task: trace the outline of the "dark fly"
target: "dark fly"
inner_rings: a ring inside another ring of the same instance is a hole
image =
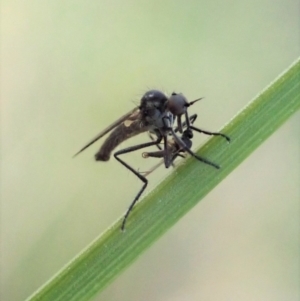
[[[179,157],[184,158],[186,157],[186,150],[180,146],[174,138],[173,138],[168,141],[168,148],[164,149],[160,148],[158,151],[148,152],[143,152],[142,154],[143,158],[163,158],[167,157],[170,164],[174,166],[175,159]],[[190,126],[184,130],[181,136],[181,139],[190,150],[192,146],[193,132],[193,128],[198,132],[203,133],[207,135],[220,136],[224,138],[230,143],[230,139],[227,135],[217,132],[211,132],[202,130],[197,128],[192,125],[198,116],[196,114],[191,116],[189,120],[190,122]],[[142,174],[146,177],[162,165],[164,164],[165,158],[155,165],[149,170]],[[220,167],[215,164],[214,166],[219,169]],[[183,127],[186,127],[186,124],[184,122]]]
[[[229,140],[226,135],[219,133],[213,133],[201,130],[193,126],[193,123],[197,117],[196,115],[189,117],[187,110],[188,107],[200,99],[194,101],[189,103],[183,95],[174,93],[168,98],[165,94],[157,90],[150,90],[143,95],[140,102],[140,106],[128,112],[102,131],[79,151],[74,156],[80,153],[95,142],[110,132],[111,132],[95,155],[95,161],[108,161],[114,149],[124,141],[141,133],[148,132],[154,137],[152,141],[132,146],[118,151],[113,154],[115,159],[137,176],[144,184],[137,194],[128,209],[124,217],[121,228],[124,231],[126,221],[131,211],[143,192],[147,188],[148,181],[144,175],[136,170],[120,158],[121,155],[152,146],[158,146],[160,154],[158,157],[162,158],[166,168],[172,165],[176,157],[180,156],[180,152],[186,152],[203,162],[216,168],[219,168],[219,166],[195,154],[191,149],[191,137],[188,135],[194,130],[210,135],[220,135]],[[177,133],[182,133],[181,138]],[[182,122],[182,116],[186,119]],[[177,126],[173,125],[177,120]],[[159,145],[163,142],[163,148]],[[173,137],[168,140],[168,136]]]

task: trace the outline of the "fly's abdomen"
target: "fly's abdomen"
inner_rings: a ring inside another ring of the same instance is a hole
[[[108,137],[104,142],[100,149],[95,155],[95,160],[98,161],[108,161],[110,158],[112,151],[120,144],[124,141],[132,137],[148,130],[147,127],[143,126],[140,121],[134,121],[129,124],[125,122],[121,124],[114,130],[111,133]]]

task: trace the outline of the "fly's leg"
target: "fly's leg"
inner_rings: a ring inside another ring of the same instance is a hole
[[[197,132],[212,136],[220,136],[224,138],[229,142],[230,142],[230,137],[222,133],[218,132],[211,132],[200,129],[191,125],[190,124],[190,128]]]
[[[215,169],[219,169],[221,167],[216,164],[206,159],[195,154],[182,140],[174,131],[175,130],[171,129],[171,132],[174,138],[174,139],[179,146],[188,153],[194,157],[198,160],[211,166],[217,168]]]
[[[197,118],[197,114],[194,114],[190,116],[189,119],[189,124],[193,124]],[[182,128],[186,128],[187,127],[187,123],[185,120],[182,124]],[[179,129],[177,126],[174,131],[176,134],[179,130]]]
[[[130,205],[123,219],[121,230],[123,231],[125,228],[126,221],[131,211],[143,192],[146,188],[148,183],[148,180],[127,163],[118,157],[121,156],[119,155],[125,154],[144,148],[152,146],[157,145],[161,142],[162,138],[160,135],[155,141],[149,142],[126,148],[115,153],[114,154],[115,159],[134,174],[144,183],[142,187],[139,191]]]

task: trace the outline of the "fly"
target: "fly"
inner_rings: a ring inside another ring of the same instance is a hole
[[[146,188],[148,181],[142,173],[137,171],[119,156],[153,146],[159,147],[161,157],[166,168],[172,165],[176,157],[180,156],[180,152],[187,152],[198,160],[218,169],[218,165],[208,160],[197,155],[190,149],[192,137],[188,138],[188,134],[193,130],[210,135],[220,135],[224,137],[229,141],[229,137],[223,134],[204,131],[193,126],[193,122],[197,119],[197,114],[189,117],[187,108],[202,98],[196,100],[189,103],[183,95],[174,93],[168,98],[163,92],[156,90],[150,90],[144,94],[140,101],[140,105],[122,116],[102,131],[73,156],[76,156],[105,135],[111,132],[95,155],[95,161],[108,161],[114,149],[123,142],[128,139],[142,133],[147,132],[153,137],[152,141],[136,145],[119,150],[113,154],[116,160],[138,177],[143,183],[142,187],[138,192],[125,214],[122,223],[121,229],[124,230],[127,219],[134,206]],[[178,154],[174,151],[175,147],[179,149]],[[182,116],[186,119],[182,123]],[[163,148],[159,145],[163,141]],[[181,138],[177,133],[182,133]],[[177,126],[173,125],[177,120]],[[168,136],[172,136],[172,138],[168,140]]]

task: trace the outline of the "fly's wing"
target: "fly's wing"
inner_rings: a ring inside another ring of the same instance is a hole
[[[161,166],[165,163],[163,159],[161,160],[149,170],[145,172],[142,173],[144,177],[146,177],[152,173]],[[176,164],[174,163],[175,159],[180,155],[176,154],[178,155],[174,155],[173,159],[172,157],[172,161],[171,165],[173,168],[176,167]]]
[[[139,110],[138,106],[122,116],[110,125],[107,127],[97,135],[81,149],[72,157],[74,157],[76,156],[87,148],[95,142],[101,138],[112,130],[123,122],[128,122],[129,124],[133,121],[136,120],[139,114]]]
[[[149,170],[147,172],[143,172],[143,176],[146,177],[152,173],[154,171],[164,164],[164,160],[160,160],[160,162],[155,165]]]

